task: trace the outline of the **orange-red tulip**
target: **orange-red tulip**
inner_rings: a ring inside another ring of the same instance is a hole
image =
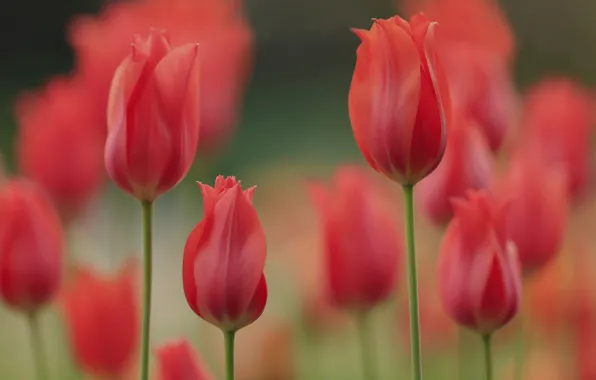
[[[215,379],[200,361],[198,355],[187,340],[180,340],[162,345],[155,351],[158,359],[158,371],[157,380],[210,380]]]
[[[252,323],[263,313],[267,299],[267,286],[263,271],[266,258],[266,242],[265,235],[252,201],[255,186],[243,191],[239,182],[233,177],[218,176],[214,187],[199,183],[203,195],[204,217],[195,227],[189,235],[184,249],[183,268],[183,284],[187,301],[192,310],[203,319],[225,331],[235,331]]]
[[[130,55],[120,64],[114,75],[108,103],[108,134],[105,149],[105,161],[108,174],[120,188],[142,201],[152,201],[178,184],[190,169],[195,156],[199,132],[199,87],[198,54],[199,48],[197,44],[187,44],[171,50],[166,35],[153,29],[147,39],[138,38],[132,46]]]
[[[136,267],[129,263],[113,276],[103,276],[88,268],[77,268],[63,295],[63,313],[73,353],[77,363],[83,371],[89,374],[111,378],[119,378],[128,372],[130,365],[136,354],[139,338],[139,330],[140,314],[138,310],[138,297],[135,284]]]
[[[436,24],[430,22],[423,14],[412,17],[409,23],[397,16],[386,20],[376,20],[369,31],[358,29],[354,30],[362,41],[357,52],[357,60],[349,93],[349,113],[355,139],[364,157],[373,169],[402,184],[413,185],[429,174],[437,167],[444,153],[450,112],[449,94],[443,71],[437,61],[435,34]]]
[[[459,324],[484,334],[491,333],[508,323],[518,311],[521,298],[521,271],[514,244],[506,239],[504,219],[506,215],[506,208],[502,205],[495,203],[485,191],[469,192],[467,199],[454,199],[454,209],[455,215],[449,225],[442,242],[439,253],[438,276],[439,295],[447,314]]]
[[[360,168],[352,167],[345,167],[336,171],[332,186],[328,187],[314,182],[310,186],[310,193],[321,217],[323,230],[325,267],[328,292],[331,302],[336,306],[351,310],[367,310],[387,299],[394,289],[400,272],[404,247],[401,237],[391,211],[382,200],[370,180]]]
[[[58,208],[64,220],[69,220],[77,215],[98,192],[103,183],[105,170],[103,159],[104,137],[91,114],[91,102],[79,77],[58,77],[52,79],[42,91],[34,93],[27,93],[18,100],[16,108],[16,115],[19,125],[16,147],[18,165],[21,172],[44,188],[51,196]]]
[[[64,244],[63,232],[58,214],[47,195],[33,183],[22,179],[12,179],[0,185],[0,295],[8,306],[26,312],[31,312],[48,303],[55,295],[61,281]]]
[[[417,193],[423,210],[433,222],[440,224],[448,222],[453,215],[453,209],[450,198],[464,197],[468,189],[476,190],[489,188],[493,169],[493,158],[485,137],[475,122],[462,116],[458,119],[454,119],[449,135],[445,155],[443,159],[435,171],[421,182],[417,187]]]

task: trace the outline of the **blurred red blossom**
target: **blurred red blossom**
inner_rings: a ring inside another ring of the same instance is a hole
[[[453,215],[452,198],[464,197],[467,190],[489,189],[493,172],[493,157],[485,137],[473,120],[461,115],[453,120],[446,148],[445,155],[436,170],[421,182],[416,189],[416,194],[426,215],[435,223],[440,224],[448,222]]]
[[[208,371],[199,359],[199,357],[191,345],[186,339],[170,342],[157,348],[155,352],[158,360],[158,368],[157,375],[155,380],[210,380],[214,379],[213,375]]]
[[[106,376],[110,378],[120,378],[128,374],[138,347],[140,314],[138,309],[139,303],[136,287],[136,262],[130,260],[116,274],[107,276],[97,273],[91,268],[81,267],[77,268],[70,281],[65,287],[61,296],[63,313],[73,354],[77,363],[85,373],[97,376]]]
[[[200,81],[201,104],[200,108],[201,148],[211,151],[229,137],[232,128],[237,119],[242,96],[252,64],[253,34],[242,11],[242,3],[237,1],[201,0],[138,0],[111,3],[97,16],[78,16],[70,26],[69,39],[75,51],[76,68],[85,81],[87,88],[94,97],[96,108],[94,115],[100,122],[105,123],[105,112],[110,84],[115,69],[128,53],[131,40],[135,34],[143,34],[152,27],[169,30],[172,47],[188,43],[200,43]]]
[[[103,158],[104,140],[105,135],[100,128],[104,124],[93,118],[91,112],[92,102],[84,85],[78,76],[52,78],[42,90],[35,92],[27,92],[21,95],[16,104],[16,116],[19,128],[15,145],[18,167],[23,174],[37,183],[48,192],[56,204],[64,220],[68,221],[80,213],[92,198],[99,192],[105,179]]]
[[[58,291],[63,271],[62,267],[65,245],[62,227],[56,210],[44,191],[35,184],[24,179],[17,178],[8,180],[0,184],[0,296],[7,305],[24,312],[32,312],[49,303]]]

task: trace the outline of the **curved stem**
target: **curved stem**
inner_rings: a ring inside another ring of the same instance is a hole
[[[235,335],[235,331],[224,331],[225,350],[226,372],[226,380],[234,380],[234,351]]]
[[[361,354],[361,362],[364,380],[375,380],[378,378],[375,366],[376,351],[374,347],[374,340],[372,340],[375,334],[371,331],[369,321],[369,313],[363,312],[356,315],[356,321]]]
[[[493,376],[492,362],[491,343],[491,334],[486,334],[482,336],[482,337],[484,349],[485,365],[486,371],[486,380],[492,380]]]
[[[141,376],[141,380],[149,380],[149,355],[151,300],[152,268],[152,202],[148,201],[142,201],[143,236],[144,266],[143,306],[142,342],[141,347],[141,366],[140,370]]]
[[[422,380],[421,357],[419,316],[417,274],[414,234],[413,185],[403,185],[405,213],[405,226],[407,253],[408,288],[409,296],[409,310],[410,332],[412,367],[412,380]]]
[[[36,313],[31,313],[28,317],[30,326],[31,344],[33,352],[34,360],[34,365],[36,369],[37,377],[38,380],[46,380],[49,378],[47,368],[47,363],[43,347],[43,341],[38,317]]]

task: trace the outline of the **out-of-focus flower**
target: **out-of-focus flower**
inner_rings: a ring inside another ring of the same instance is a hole
[[[10,179],[0,185],[0,295],[8,306],[26,312],[32,312],[51,301],[58,289],[63,271],[64,240],[62,228],[58,214],[50,200],[42,190],[33,183],[23,179]]]
[[[253,34],[242,12],[242,3],[237,1],[201,0],[140,0],[132,2],[115,2],[107,6],[99,16],[78,16],[70,28],[69,39],[74,48],[77,69],[85,79],[88,89],[95,97],[97,106],[96,117],[104,123],[110,82],[115,69],[128,53],[131,37],[136,34],[145,33],[151,27],[169,30],[173,47],[188,43],[200,43],[199,69],[201,78],[199,91],[202,95],[200,101],[201,149],[214,150],[228,137],[237,118],[242,95],[250,72],[252,61]]]
[[[212,380],[214,378],[201,362],[197,354],[188,341],[186,339],[168,343],[161,346],[156,349],[156,355],[158,359],[158,370],[156,380]]]
[[[139,328],[140,316],[138,310],[138,297],[135,284],[136,266],[131,262],[125,265],[115,276],[102,276],[91,269],[81,267],[77,269],[62,295],[63,313],[69,335],[72,351],[77,363],[84,372],[97,376],[105,376],[109,378],[120,378],[126,374],[136,354],[139,339]]]
[[[76,216],[99,191],[104,180],[104,164],[103,160],[104,136],[91,113],[91,102],[80,78],[76,77],[57,77],[52,79],[43,90],[35,93],[26,93],[17,100],[16,115],[19,125],[16,149],[18,165],[21,172],[46,190],[58,207],[63,219],[67,221]]]
[[[199,133],[199,87],[198,54],[199,48],[197,44],[187,44],[171,50],[166,35],[153,29],[147,39],[137,38],[131,48],[131,53],[118,67],[114,75],[108,105],[108,134],[105,149],[105,163],[109,175],[120,188],[141,201],[152,201],[178,184],[190,169],[195,156]]]
[[[454,119],[447,144],[445,156],[435,171],[421,182],[417,187],[417,191],[423,211],[435,223],[440,224],[448,222],[453,215],[453,209],[450,199],[456,197],[464,197],[467,190],[489,189],[493,170],[493,158],[485,137],[473,121],[464,117],[458,119]]]
[[[343,167],[335,172],[332,186],[328,188],[321,184],[313,182],[309,188],[312,197],[321,217],[323,232],[326,279],[328,283],[328,293],[333,305],[350,310],[368,310],[387,298],[393,292],[399,274],[403,257],[403,243],[392,214],[386,207],[379,194],[364,171],[356,167]]]
[[[397,16],[386,20],[376,20],[369,31],[359,29],[353,30],[362,41],[357,51],[357,60],[349,93],[349,113],[355,139],[364,157],[372,168],[401,184],[413,185],[429,174],[437,167],[444,153],[447,133],[447,125],[450,121],[450,109],[449,92],[444,74],[437,60],[435,41],[436,24],[430,22],[423,14],[412,17],[409,23]]]
[[[295,356],[293,338],[293,331],[290,325],[286,323],[277,323],[263,333],[264,335],[260,352],[255,355],[258,369],[258,376],[251,378],[254,380],[292,380],[296,378],[296,368],[294,360]]]
[[[548,78],[533,86],[527,91],[522,122],[523,132],[519,141],[520,149],[524,149],[524,145],[537,144],[541,146],[540,152],[545,163],[549,165],[562,165],[567,176],[569,193],[573,196],[580,195],[585,189],[588,182],[588,169],[590,158],[592,127],[591,129],[592,118],[590,97],[588,93],[570,80],[562,78]]]
[[[523,150],[518,152],[511,158],[508,170],[498,187],[498,196],[510,202],[508,209],[506,223],[506,236],[515,243],[523,273],[528,274],[542,267],[557,254],[562,244],[568,211],[568,197],[565,174],[555,167],[547,166],[541,159],[538,152],[528,147],[522,147]]]
[[[495,202],[485,191],[469,192],[467,199],[454,199],[454,217],[450,223],[443,239],[439,254],[438,275],[438,285],[440,298],[446,311],[457,323],[483,334],[491,333],[508,323],[518,311],[521,299],[521,270],[514,244],[507,240],[505,232],[506,206]]]
[[[233,177],[217,176],[214,187],[199,183],[203,195],[204,217],[189,234],[184,251],[183,266],[183,281],[186,298],[191,309],[201,318],[225,331],[235,331],[250,324],[260,317],[265,307],[267,299],[267,284],[263,273],[266,257],[266,244],[265,235],[252,201],[255,186],[243,191],[239,182]]]

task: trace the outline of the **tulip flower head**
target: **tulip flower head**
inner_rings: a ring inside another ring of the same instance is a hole
[[[155,351],[158,359],[158,375],[156,380],[212,380],[214,378],[199,360],[199,357],[187,340],[180,340],[162,345]]]
[[[439,295],[447,314],[459,324],[483,334],[489,334],[500,328],[510,321],[518,311],[521,297],[521,269],[514,244],[506,239],[505,229],[506,205],[494,202],[485,191],[471,192],[466,199],[457,199],[453,201],[455,214],[446,231],[439,251],[438,278]]]
[[[115,72],[109,97],[107,114],[108,132],[105,150],[105,162],[108,173],[112,179],[121,189],[142,201],[152,201],[178,184],[190,169],[196,152],[199,133],[199,97],[198,44],[183,45],[171,50],[168,39],[164,33],[153,30],[147,39],[138,38],[131,46],[130,54],[120,65]]]
[[[233,332],[250,324],[260,317],[265,307],[267,299],[267,286],[263,271],[266,258],[266,244],[265,235],[252,201],[255,186],[244,191],[236,178],[218,176],[214,187],[199,183],[203,195],[204,209],[204,218],[195,227],[189,235],[184,249],[183,270],[183,284],[187,301],[192,310],[201,318],[227,332]]]
[[[421,14],[413,17],[409,23],[397,16],[385,20],[377,19],[369,31],[358,29],[354,30],[362,42],[357,51],[357,60],[349,93],[348,105],[350,118],[355,139],[364,157],[372,168],[402,185],[413,185],[432,172],[440,162],[445,149],[448,122],[450,117],[450,103],[446,79],[437,59],[435,34],[437,26]]]

